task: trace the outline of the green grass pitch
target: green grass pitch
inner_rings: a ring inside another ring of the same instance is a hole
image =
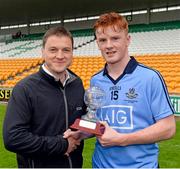
[[[159,145],[160,149],[159,162],[161,168],[180,168],[180,159],[179,161],[180,153],[180,121],[177,121],[176,124],[177,128],[176,130],[176,134],[174,138],[169,140],[160,142]],[[16,160],[16,155],[13,153],[9,152],[4,148],[2,136],[2,128],[6,105],[1,105],[0,103],[0,168],[13,168],[17,167]],[[91,168],[91,160],[94,147],[95,143],[95,138],[93,138],[85,140],[85,145],[83,153],[84,160],[84,164],[83,167],[86,168]]]

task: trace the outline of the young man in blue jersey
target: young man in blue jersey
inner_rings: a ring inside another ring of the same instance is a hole
[[[128,54],[128,47],[130,43],[130,37],[128,34],[128,23],[123,17],[114,12],[101,15],[94,25],[95,34],[98,46],[106,62],[105,67],[91,78],[91,86],[96,86],[104,90],[106,94],[106,104],[98,111],[97,115],[99,119],[105,127],[104,135],[98,136],[92,160],[93,168],[158,168],[158,147],[156,143],[157,142],[171,138],[175,133],[175,126],[174,111],[170,101],[165,83],[159,72],[137,62],[136,59]]]

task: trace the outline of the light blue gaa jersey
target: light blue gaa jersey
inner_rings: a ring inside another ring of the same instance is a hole
[[[104,106],[97,111],[97,117],[102,121],[107,121],[110,127],[121,133],[130,133],[138,131],[143,129],[153,124],[157,121],[168,116],[172,115],[174,111],[170,101],[166,86],[160,74],[156,71],[143,65],[138,63],[132,56],[131,59],[125,69],[123,74],[116,80],[113,80],[108,74],[106,67],[101,71],[92,77],[91,82],[91,86],[97,86],[104,90],[106,94],[106,102]],[[158,168],[158,148],[157,144],[150,144],[132,145],[123,147],[123,146],[102,147],[97,140],[95,150],[93,156],[93,168]]]

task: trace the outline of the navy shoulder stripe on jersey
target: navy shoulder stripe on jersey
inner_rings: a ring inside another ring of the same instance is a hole
[[[142,64],[138,63],[140,64],[138,65],[142,67],[153,71],[157,74],[161,81],[165,94],[167,101],[170,107],[172,112],[175,113],[174,110],[174,109],[169,98],[169,94],[167,90],[167,87],[163,78],[159,71],[151,68]]]

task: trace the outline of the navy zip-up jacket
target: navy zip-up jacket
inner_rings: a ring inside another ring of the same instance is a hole
[[[83,141],[74,152],[70,153],[70,158],[64,155],[68,147],[68,140],[63,138],[63,134],[72,123],[85,112],[86,107],[83,100],[84,96],[84,88],[81,79],[68,69],[70,77],[64,87],[52,77],[45,72],[41,67],[38,72],[20,81],[14,88],[12,92],[12,95],[8,103],[7,110],[5,117],[3,129],[3,135],[5,147],[10,151],[17,153],[18,166],[25,168],[29,167],[48,168],[58,167],[69,168],[69,167],[78,168],[82,168],[82,157]]]

